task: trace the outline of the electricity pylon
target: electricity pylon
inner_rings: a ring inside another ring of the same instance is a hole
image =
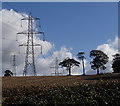
[[[27,44],[22,44],[18,46],[27,46],[26,49],[26,51],[25,64],[23,72],[23,76],[26,76],[29,71],[30,74],[30,70],[33,72],[34,76],[37,76],[35,65],[35,61],[34,50],[34,46],[41,46],[41,52],[42,50],[42,46],[39,44],[34,44],[33,38],[34,40],[33,35],[38,34],[43,34],[43,32],[41,32],[34,30],[34,21],[37,20],[41,20],[39,18],[35,18],[31,16],[31,12],[28,17],[21,19],[24,20],[28,21],[28,28],[27,32],[21,32],[16,34],[27,34]]]
[[[54,68],[55,72],[51,74],[55,74],[55,76],[58,76],[63,73],[59,73],[59,70],[58,69],[62,67],[59,67],[59,61],[56,56],[55,62],[55,66],[49,68]]]
[[[16,63],[16,55],[12,55],[13,57],[13,61],[12,59],[13,63],[12,65],[13,67],[13,75],[16,76],[16,66],[17,68]]]

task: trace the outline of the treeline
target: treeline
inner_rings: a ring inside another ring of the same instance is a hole
[[[91,69],[96,70],[97,70],[97,75],[98,75],[100,74],[100,70],[105,70],[106,68],[106,66],[105,66],[107,63],[109,58],[103,51],[97,50],[94,50],[90,51],[90,56],[92,59],[91,63],[90,61]],[[79,67],[80,66],[80,62],[79,62],[74,59],[70,59],[68,56],[67,58],[60,62],[59,65],[63,67],[66,67],[66,69],[69,73],[68,75],[70,76],[71,75],[71,71],[72,67],[77,66]],[[114,73],[120,73],[120,54],[118,53],[114,54],[113,57],[112,63],[111,65]],[[77,58],[82,61],[83,71],[83,75],[86,75],[84,63],[85,56],[83,55],[86,53],[82,52],[80,52],[77,54]],[[13,74],[10,70],[6,70],[4,74],[4,76],[13,76]]]
[[[109,58],[103,51],[97,50],[94,50],[90,51],[90,56],[92,59],[91,63],[90,61],[91,69],[96,70],[97,70],[97,75],[101,74],[100,73],[100,70],[105,70],[106,68],[106,66],[105,66],[107,63]],[[79,62],[74,59],[67,58],[65,59],[61,62],[58,64],[62,66],[62,67],[66,67],[66,71],[67,69],[69,73],[68,75],[71,75],[71,68],[75,66],[79,66],[80,64],[80,62]],[[113,58],[111,66],[112,66],[114,74],[115,73],[120,73],[120,55],[119,53],[115,53],[117,54],[113,55]],[[77,58],[82,61],[83,69],[83,75],[85,75],[85,71],[84,62],[85,57],[84,54],[86,53],[82,52],[80,52],[77,54]]]

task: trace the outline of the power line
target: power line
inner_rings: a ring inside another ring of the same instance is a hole
[[[55,66],[50,67],[50,68],[54,68],[54,70],[55,72],[51,74],[55,74],[55,76],[58,76],[63,73],[60,73],[58,69],[62,67],[59,67],[59,61],[57,57],[55,59]]]
[[[26,16],[25,18],[25,15],[21,14],[24,18],[22,20],[27,20],[28,22],[28,30],[26,31],[21,32],[16,35],[16,40],[18,43],[20,48],[20,46],[27,46],[26,51],[26,53],[23,53],[19,51],[20,52],[15,52],[20,54],[24,54],[26,55],[25,60],[25,64],[23,72],[23,75],[27,76],[26,75],[28,71],[27,68],[28,70],[29,66],[33,66],[33,71],[34,75],[37,75],[35,67],[35,61],[34,63],[35,59],[34,61],[34,55],[38,53],[35,53],[34,51],[34,47],[37,46],[38,46],[37,44],[33,44],[33,35],[35,34],[39,34],[37,33],[42,34],[43,38],[43,41],[46,41],[45,37],[46,37],[45,33],[43,32],[39,32],[33,29],[33,25],[34,26],[32,21],[35,20],[39,20],[39,28],[41,29],[40,19],[38,18],[33,18],[30,13],[27,18]],[[27,40],[27,44],[22,44],[20,45],[18,41],[18,34],[22,34],[27,35],[27,38],[29,34],[29,38]],[[50,51],[47,43],[45,44],[47,45],[45,45],[48,50],[48,52],[50,53],[51,57],[53,53],[51,49]],[[7,4],[8,6],[18,13],[19,12],[8,3]],[[45,59],[45,57],[42,52],[42,45],[39,45],[41,48],[41,54],[44,59]],[[21,20],[21,28],[24,30],[25,30],[23,27],[22,22]],[[11,40],[13,39],[3,38],[5,40]],[[32,58],[32,62],[29,61],[30,56]],[[7,51],[9,52],[14,52],[12,51]],[[13,41],[15,41],[14,39]],[[4,50],[6,51],[8,50]]]
[[[22,44],[18,46],[27,46],[26,51],[25,64],[23,74],[24,75],[26,76],[28,72],[29,70],[30,72],[30,68],[33,73],[35,77],[37,75],[36,70],[35,63],[34,48],[36,46],[40,46],[41,47],[41,51],[42,51],[42,47],[41,44],[34,44],[33,34],[41,34],[44,32],[39,32],[34,30],[33,27],[33,21],[38,20],[40,19],[38,18],[34,18],[31,16],[31,12],[28,17],[23,18],[22,20],[27,20],[28,22],[28,31],[26,32],[21,32],[16,34],[27,34],[27,44]]]
[[[12,64],[13,63],[12,65],[13,69],[13,75],[16,76],[16,67],[17,69],[16,60],[16,55],[14,55],[16,54],[12,55],[13,59],[12,62],[13,60]]]

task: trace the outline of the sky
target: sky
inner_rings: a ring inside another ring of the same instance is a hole
[[[46,39],[49,41],[54,43],[56,49],[60,49],[61,46],[67,46],[65,47],[70,48],[74,49],[71,52],[75,55],[80,51],[86,52],[88,56],[89,54],[89,53],[92,49],[96,49],[97,46],[107,41],[109,38],[112,39],[117,35],[117,3],[115,2],[101,3],[103,2],[95,3],[69,3],[39,3],[33,3],[27,2],[29,3],[3,3],[3,8],[11,9],[12,8],[18,11],[19,12],[27,13],[31,12],[34,17],[39,17],[41,20],[41,26],[46,35]]]
[[[17,0],[16,2],[31,2],[29,1],[34,2],[118,2],[120,0],[33,0],[35,1],[31,0]],[[3,0],[2,1],[10,2],[14,2],[16,1],[14,0]]]
[[[35,38],[35,41],[43,44],[43,49],[44,53],[42,54],[46,55],[49,51],[53,51],[52,57],[47,57],[46,59],[38,58],[40,56],[36,56],[38,63],[42,64],[37,68],[41,68],[42,72],[41,76],[42,75],[46,75],[48,74],[47,70],[51,70],[48,68],[55,63],[53,61],[57,56],[62,61],[65,57],[69,57],[77,59],[76,55],[80,51],[82,51],[86,53],[85,55],[87,59],[85,62],[86,69],[90,71],[87,72],[92,73],[89,66],[90,59],[89,56],[90,51],[96,49],[102,50],[110,56],[110,61],[108,65],[109,70],[108,71],[112,69],[110,69],[110,65],[112,58],[112,54],[116,53],[117,49],[117,45],[118,23],[118,12],[117,3],[115,2],[99,2],[97,3],[93,2],[89,2],[83,3],[85,2],[73,3],[69,2],[65,3],[52,3],[54,2],[45,3],[41,2],[37,3],[32,2],[32,3],[28,2],[24,3],[20,2],[15,3],[11,2],[12,3],[3,3],[3,9],[1,13],[3,14],[3,21],[2,19],[3,27],[3,36],[7,36],[9,38],[14,39],[13,34],[15,37],[15,33],[22,30],[20,26],[20,19],[22,18],[21,14],[27,15],[30,11],[34,17],[38,17],[42,20],[40,22],[42,31],[44,31],[46,36],[46,42],[43,42],[37,38]],[[10,49],[10,44],[14,45],[13,44],[12,40],[5,44],[3,41],[3,48],[7,50]],[[7,53],[9,54],[3,56],[4,64],[8,65],[7,58],[8,60],[7,55],[11,61],[11,56],[10,58],[11,53]],[[82,68],[80,69],[76,69],[76,68],[72,70],[77,70],[73,73],[76,74],[81,74],[82,72]],[[21,66],[19,70],[22,70],[23,66],[23,58],[19,63],[20,67]],[[22,37],[18,39],[22,42],[27,40],[22,35]],[[23,29],[26,29],[26,23],[22,23],[24,24]],[[17,49],[19,47],[13,47]],[[13,49],[10,50],[13,51]],[[18,74],[20,74],[19,71]],[[12,9],[14,10],[9,10]],[[47,47],[48,49],[45,48]],[[20,50],[23,51],[25,50]]]

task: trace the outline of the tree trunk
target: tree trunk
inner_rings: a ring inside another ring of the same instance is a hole
[[[67,69],[69,70],[69,76],[71,76],[71,68]]]
[[[84,64],[84,60],[82,58],[83,70],[83,75],[85,75],[85,71]]]
[[[99,75],[99,68],[97,68],[97,75]]]

